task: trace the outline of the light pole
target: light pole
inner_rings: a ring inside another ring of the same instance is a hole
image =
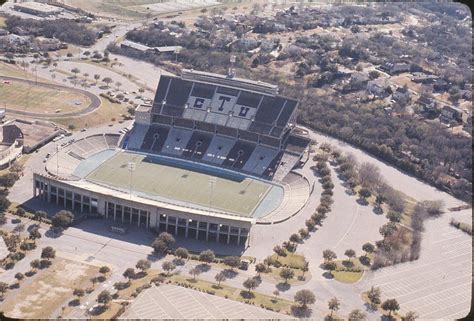
[[[132,174],[134,170],[135,172],[136,167],[136,163],[129,161],[128,164],[128,169],[130,172],[130,182],[129,180],[130,186],[130,199],[131,201],[132,193]]]
[[[215,188],[216,182],[216,178],[214,177],[210,177],[209,180],[210,192],[209,207],[209,211],[211,210],[212,198],[212,194],[214,186]]]

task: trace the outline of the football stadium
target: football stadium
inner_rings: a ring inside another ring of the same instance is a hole
[[[307,180],[294,169],[301,166],[310,143],[308,138],[295,134],[295,121],[298,101],[278,95],[278,87],[267,83],[239,78],[232,75],[221,75],[191,70],[183,70],[180,76],[161,76],[152,105],[140,105],[136,110],[133,128],[125,134],[111,134],[93,135],[69,142],[48,159],[44,173],[34,173],[34,196],[78,213],[101,215],[118,226],[130,224],[166,231],[179,236],[223,243],[246,245],[252,224],[271,224],[288,218],[297,213],[307,202],[311,188]]]

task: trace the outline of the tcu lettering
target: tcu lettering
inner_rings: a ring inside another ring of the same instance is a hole
[[[206,99],[200,98],[196,98],[193,106],[195,108],[202,108],[204,104],[205,100]]]
[[[219,106],[218,111],[223,111],[224,109],[223,107],[225,102],[228,102],[232,99],[230,97],[224,96],[219,96],[218,100],[221,100],[222,101],[220,107]]]
[[[248,112],[249,112],[250,108],[249,107],[241,106],[239,114],[240,117],[246,117]]]

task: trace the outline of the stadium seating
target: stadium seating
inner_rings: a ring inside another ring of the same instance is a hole
[[[109,148],[113,148],[117,147],[120,139],[120,135],[116,134],[108,134],[104,136],[107,144]]]
[[[263,174],[274,159],[278,153],[278,149],[271,148],[260,145],[256,147],[252,154],[245,164],[242,169],[246,172],[259,176]]]
[[[235,143],[236,140],[234,139],[222,136],[214,136],[205,154],[202,159],[203,161],[214,164],[222,164],[226,158],[227,155]]]
[[[229,152],[226,159],[223,163],[224,166],[230,167],[234,169],[242,169],[245,164],[250,157],[252,153],[256,146],[256,144],[244,141],[238,140]]]
[[[286,100],[284,98],[278,97],[264,96],[261,104],[258,109],[255,117],[255,121],[268,124],[273,124],[276,120]]]
[[[161,151],[161,152],[172,155],[180,156],[183,152],[189,141],[193,133],[193,130],[182,129],[174,127],[170,129],[167,139]]]
[[[285,143],[285,149],[288,151],[293,152],[297,154],[299,154],[303,153],[309,144],[310,140],[306,138],[294,135],[289,135]]]
[[[284,152],[280,150],[270,163],[263,173],[263,176],[272,179],[279,165]]]
[[[296,107],[297,103],[297,101],[293,100],[287,100],[287,101],[277,120],[276,124],[281,127],[285,127],[290,119],[290,118]]]
[[[144,124],[135,123],[133,128],[129,135],[128,143],[127,148],[133,150],[133,149],[137,150],[140,149],[144,141],[145,137],[146,134],[149,129],[149,126]]]
[[[183,152],[182,157],[188,157],[194,159],[202,159],[206,152],[212,140],[213,136],[212,134],[203,132],[195,131],[192,135],[186,147]]]
[[[148,130],[146,134],[142,144],[141,149],[147,151],[160,152],[168,136],[170,128],[166,126],[158,125],[151,125]]]
[[[292,153],[284,152],[280,161],[280,163],[273,177],[274,181],[275,180],[281,181],[295,166],[298,162],[300,158],[298,154],[298,156]]]
[[[161,76],[159,83],[154,100],[153,107],[153,111],[154,113],[158,113],[161,108],[162,103],[165,99],[168,88],[171,81],[171,78],[167,76]]]
[[[193,83],[188,81],[183,80],[179,78],[172,78],[165,100],[167,105],[174,107],[179,107],[184,108],[184,106],[188,100],[188,97],[190,93]]]

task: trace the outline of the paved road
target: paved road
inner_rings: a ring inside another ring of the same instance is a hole
[[[417,200],[443,200],[448,208],[454,206],[458,206],[465,203],[445,192],[441,191],[430,185],[390,165],[361,150],[338,139],[316,132],[310,131],[310,137],[319,143],[329,143],[339,148],[341,151],[353,154],[359,163],[365,162],[369,162],[375,165],[380,169],[380,173],[391,186],[396,189]]]

